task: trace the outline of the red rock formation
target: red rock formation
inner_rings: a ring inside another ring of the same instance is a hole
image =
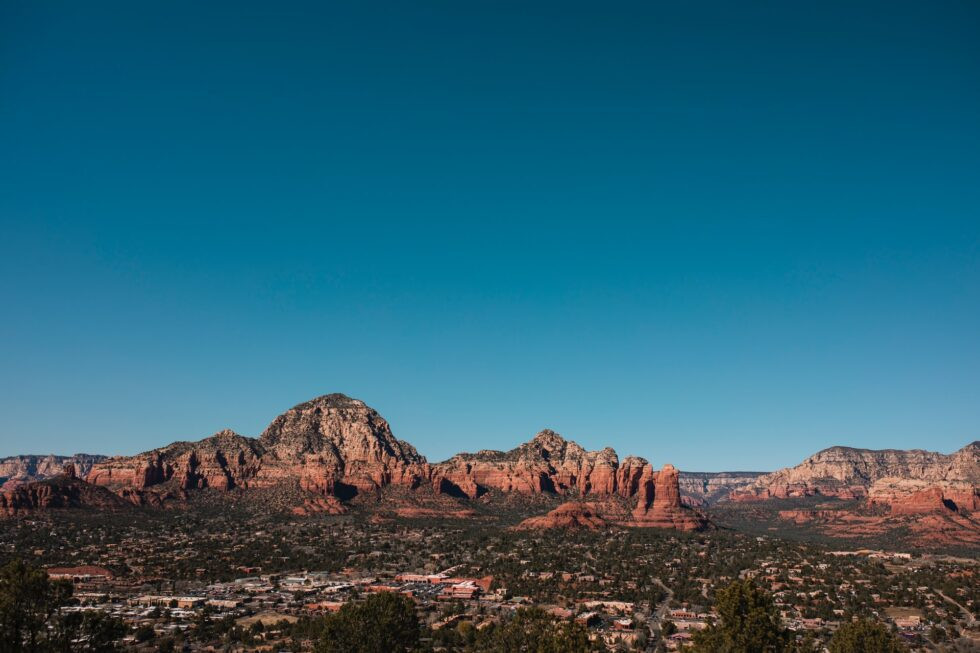
[[[72,476],[64,475],[38,481],[25,483],[11,489],[0,492],[0,516],[14,516],[25,515],[41,510],[72,508],[86,508],[102,510],[115,510],[129,507],[125,501],[106,489],[89,484]]]
[[[739,501],[800,497],[815,495],[852,499],[866,496],[875,484],[885,479],[896,479],[919,482],[938,487],[980,487],[980,442],[975,442],[950,455],[918,450],[873,450],[833,447],[822,451],[806,459],[799,465],[762,476],[749,486],[733,493],[732,498]]]
[[[922,514],[934,512],[972,512],[980,508],[980,488],[958,488],[927,487],[913,491],[888,495],[879,491],[874,494],[872,504],[888,504],[892,515],[905,515]]]
[[[65,465],[69,463],[74,465],[80,477],[85,477],[93,464],[105,459],[105,456],[85,454],[76,454],[72,456],[62,456],[50,455],[46,456],[30,455],[16,456],[0,459],[0,490],[11,489],[19,485],[60,475]]]
[[[583,528],[591,530],[595,530],[606,527],[609,523],[600,514],[595,504],[580,502],[567,502],[544,515],[528,518],[521,522],[515,529],[522,530],[529,530],[559,528]]]
[[[254,439],[244,437],[229,430],[223,430],[210,437],[195,443],[177,442],[165,447],[131,457],[114,457],[93,465],[86,479],[91,483],[119,490],[126,488],[142,489],[166,484],[184,489],[198,489],[209,487],[226,490],[238,487],[250,487],[259,470],[262,452],[261,447]]]
[[[504,492],[573,494],[607,496],[616,492],[619,469],[618,458],[614,450],[607,448],[600,451],[587,451],[574,442],[567,441],[554,431],[545,430],[538,433],[532,440],[509,451],[483,450],[476,453],[460,453],[447,461],[432,466],[433,485],[437,490],[475,498],[492,489]]]
[[[687,531],[698,530],[706,526],[705,520],[696,513],[681,505],[678,472],[672,465],[666,464],[659,473],[645,473],[640,483],[640,490],[638,503],[632,514],[632,525],[647,527],[670,528]]]
[[[111,458],[93,465],[87,477],[90,482],[110,488],[135,502],[156,501],[144,496],[143,490],[150,490],[159,497],[176,496],[173,490],[256,488],[270,487],[284,483],[297,483],[302,490],[318,495],[347,499],[359,492],[373,492],[392,484],[415,488],[430,481],[431,471],[423,458],[408,444],[394,438],[386,421],[375,411],[358,400],[334,393],[295,406],[276,418],[258,439],[244,437],[231,431],[223,431],[198,442],[180,442],[135,456]]]
[[[292,510],[293,514],[301,515],[320,514],[340,515],[347,512],[346,508],[336,497],[330,496],[322,496],[318,497],[313,497],[308,500],[301,506],[294,507]]]
[[[622,463],[617,471],[616,480],[616,490],[618,495],[629,498],[636,495],[640,490],[641,481],[645,473],[652,472],[649,464],[645,459],[634,456],[628,456],[623,459]]]
[[[259,474],[260,478],[273,482],[285,477],[299,477],[304,488],[312,491],[329,492],[342,496],[348,493],[375,491],[388,485],[418,487],[430,477],[430,471],[423,457],[409,444],[394,437],[387,422],[363,402],[338,394],[324,396],[298,405],[276,418],[259,438],[264,449],[271,455]]]

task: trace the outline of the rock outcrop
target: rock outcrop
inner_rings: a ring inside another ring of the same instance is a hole
[[[524,520],[516,528],[520,530],[530,530],[560,528],[566,528],[596,530],[606,527],[609,523],[600,514],[598,507],[594,504],[583,502],[574,501],[562,504],[553,510],[544,515],[532,517]]]
[[[259,438],[251,438],[226,430],[197,442],[179,442],[135,456],[110,458],[94,465],[87,476],[89,482],[117,490],[161,490],[175,488],[186,490],[209,488],[222,490],[271,487],[281,483],[298,482],[301,488],[309,492],[346,499],[362,491],[376,490],[393,483],[416,487],[428,479],[430,472],[424,459],[409,444],[395,439],[386,421],[375,411],[361,401],[333,393],[299,404],[277,417]],[[338,512],[334,505],[320,505],[319,512]]]
[[[687,531],[700,530],[706,526],[706,521],[698,514],[682,505],[680,495],[678,471],[668,463],[658,472],[645,474],[641,480],[638,502],[632,514],[632,525],[647,527],[670,528]]]
[[[110,458],[94,464],[86,476],[88,482],[115,490],[130,489],[142,490],[156,487],[163,488],[195,489],[214,488],[221,490],[251,487],[261,466],[263,451],[261,443],[228,430],[224,430],[197,442],[176,442],[164,447],[133,456]]]
[[[439,491],[475,498],[492,489],[504,492],[573,494],[602,496],[616,493],[619,483],[620,466],[616,452],[609,447],[600,451],[587,451],[575,442],[568,441],[553,431],[544,429],[531,440],[509,451],[483,450],[476,453],[462,453],[432,467],[433,485]]]
[[[416,488],[429,479],[430,471],[424,458],[408,443],[395,438],[388,423],[374,410],[361,401],[339,394],[330,394],[297,405],[276,418],[258,439],[268,455],[259,476],[268,483],[283,477],[299,477],[304,489],[346,496],[357,492],[374,491],[392,484]]]
[[[105,460],[106,456],[79,453],[71,456],[47,455],[28,455],[14,456],[0,459],[0,489],[11,489],[18,485],[53,477],[59,475],[66,464],[73,464],[79,476],[84,477],[95,463]]]
[[[8,517],[26,515],[39,511],[72,508],[76,509],[117,510],[129,507],[129,503],[107,489],[87,483],[74,476],[74,468],[69,464],[68,473],[38,481],[31,481],[0,492],[0,515]]]
[[[709,506],[729,500],[731,495],[753,484],[759,477],[763,476],[764,472],[720,472],[716,473],[702,472],[690,472],[680,471],[679,476],[680,490],[683,504],[695,506]]]
[[[737,501],[748,501],[772,498],[789,498],[815,495],[850,499],[867,497],[877,483],[891,479],[911,481],[937,487],[954,487],[966,490],[980,486],[980,442],[974,442],[950,455],[920,450],[874,450],[833,447],[817,453],[796,466],[761,476],[745,488],[733,492],[732,498]],[[909,487],[912,492],[919,491],[920,487]],[[901,486],[891,483],[898,491]]]

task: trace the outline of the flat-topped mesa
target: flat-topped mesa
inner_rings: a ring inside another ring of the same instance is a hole
[[[707,525],[706,521],[699,515],[681,504],[679,484],[679,473],[673,465],[667,464],[658,473],[646,472],[640,482],[640,491],[637,504],[632,514],[632,521],[630,525],[644,527],[669,528],[690,531],[702,529]]]
[[[831,447],[811,456],[798,465],[761,476],[752,483],[732,494],[733,500],[746,501],[773,498],[787,498],[817,495],[849,499],[866,497],[876,491],[880,499],[886,492],[872,489],[883,483],[890,484],[897,498],[921,490],[923,485],[937,487],[954,487],[964,491],[980,486],[980,443],[974,442],[949,455],[921,450],[873,450],[844,447]],[[894,479],[915,481],[906,487],[893,483]]]
[[[437,491],[475,498],[492,489],[504,492],[607,495],[616,492],[618,458],[615,451],[609,447],[599,451],[587,451],[575,442],[566,440],[549,428],[538,433],[529,441],[509,451],[483,450],[476,453],[461,453],[444,462],[432,466],[433,485]]]
[[[274,419],[258,439],[272,457],[261,469],[260,479],[270,482],[289,476],[298,476],[303,488],[344,496],[360,491],[376,490],[390,484],[418,487],[430,475],[426,460],[408,443],[395,438],[386,420],[362,401],[339,394],[328,394],[297,405]]]

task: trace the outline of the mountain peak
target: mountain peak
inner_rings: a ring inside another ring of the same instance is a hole
[[[340,393],[333,393],[317,397],[297,405],[275,418],[259,438],[263,446],[273,450],[280,458],[288,459],[309,454],[315,454],[334,461],[341,466],[348,460],[376,460],[382,458],[391,458],[406,463],[425,463],[424,459],[413,447],[395,438],[387,421],[375,410],[363,402]]]

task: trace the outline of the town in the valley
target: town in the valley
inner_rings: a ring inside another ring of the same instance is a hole
[[[364,402],[334,393],[299,404],[275,418],[257,439],[225,430],[196,442],[178,442],[133,456],[15,457],[0,461],[4,482],[0,497],[0,627],[26,650],[131,651],[447,651],[625,651],[893,653],[897,651],[972,651],[980,647],[980,488],[980,442],[949,453],[826,448],[793,467],[773,472],[691,473],[606,449],[591,452],[547,428],[509,451],[481,450],[432,464],[409,444],[395,438],[387,422]]]
[[[134,522],[88,517],[77,520],[43,518],[0,523],[3,559],[25,553],[54,580],[62,579],[74,585],[72,611],[103,611],[121,620],[128,629],[117,645],[126,650],[243,650],[302,651],[314,648],[316,620],[376,593],[391,592],[409,597],[415,604],[427,650],[465,650],[467,633],[490,628],[522,609],[538,607],[554,619],[581,625],[596,651],[673,651],[689,645],[695,633],[717,618],[713,605],[715,591],[736,579],[750,579],[771,594],[783,622],[799,645],[820,651],[841,624],[859,616],[884,623],[912,650],[971,650],[980,636],[980,568],[976,557],[879,549],[838,549],[831,545],[722,531],[699,533],[631,529],[556,531],[503,530],[494,524],[432,519],[377,519],[339,516],[269,519],[234,513],[144,515]]]

